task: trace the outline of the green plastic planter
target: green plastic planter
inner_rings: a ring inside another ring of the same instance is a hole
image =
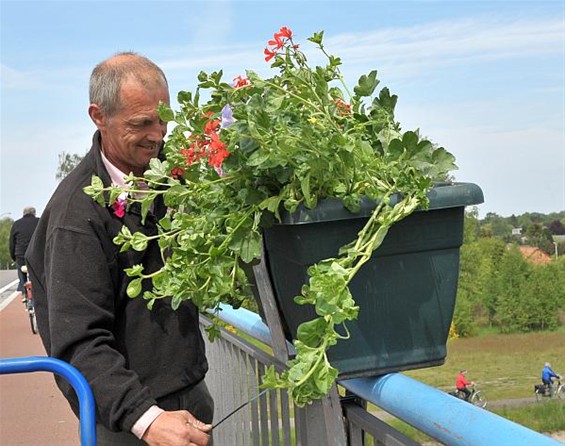
[[[383,243],[358,273],[350,285],[353,296],[360,309],[358,319],[347,324],[352,336],[332,347],[328,353],[330,361],[340,372],[341,378],[376,375],[396,371],[440,365],[446,358],[446,345],[455,304],[459,267],[459,249],[463,241],[464,206],[483,203],[483,193],[477,185],[470,183],[450,183],[436,186],[429,192],[430,206],[427,211],[417,211],[391,228]],[[307,267],[325,258],[336,257],[340,247],[354,239],[374,208],[374,203],[364,201],[361,212],[353,214],[346,210],[340,200],[326,200],[313,210],[302,208],[292,214],[283,215],[282,222],[264,231],[267,264],[280,313],[289,339],[294,338],[298,325],[316,317],[312,306],[295,304],[294,297],[299,295],[302,285],[308,281]]]

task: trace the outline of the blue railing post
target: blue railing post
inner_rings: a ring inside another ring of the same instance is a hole
[[[81,446],[96,446],[96,438],[95,407],[93,394],[88,383],[81,373],[71,365],[63,361],[53,358],[37,356],[30,357],[10,358],[0,360],[0,375],[6,374],[36,372],[37,371],[44,371],[57,374],[64,378],[74,389],[78,397],[80,416],[79,422],[80,428]]]

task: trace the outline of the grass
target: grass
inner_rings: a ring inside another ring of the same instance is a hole
[[[556,400],[546,401],[541,403],[517,407],[503,407],[492,411],[501,416],[538,432],[555,432],[565,430],[565,402]]]
[[[437,388],[451,391],[454,387],[456,375],[460,369],[467,369],[467,379],[478,383],[478,387],[489,401],[519,398],[534,397],[533,386],[541,381],[541,371],[545,362],[550,362],[557,373],[565,376],[565,331],[562,327],[560,331],[519,334],[500,334],[492,333],[470,338],[459,338],[450,340],[447,347],[448,351],[446,361],[442,366],[404,372],[409,376]]]

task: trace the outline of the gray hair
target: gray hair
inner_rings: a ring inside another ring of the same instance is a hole
[[[129,78],[132,78],[148,88],[164,85],[168,87],[168,83],[165,74],[157,65],[147,58],[134,52],[121,52],[99,63],[94,69],[90,77],[89,92],[90,103],[99,105],[100,109],[106,116],[111,117],[115,115],[120,109],[120,89],[123,82]]]
[[[31,206],[28,206],[23,209],[23,215],[31,215],[35,216],[36,214],[36,210],[35,208]]]

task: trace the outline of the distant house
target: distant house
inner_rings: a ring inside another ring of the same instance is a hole
[[[565,235],[553,235],[552,237],[554,242],[559,243],[565,243]]]
[[[530,262],[534,264],[547,264],[551,262],[551,257],[546,253],[537,247],[527,246],[519,246],[519,249],[525,259]]]

